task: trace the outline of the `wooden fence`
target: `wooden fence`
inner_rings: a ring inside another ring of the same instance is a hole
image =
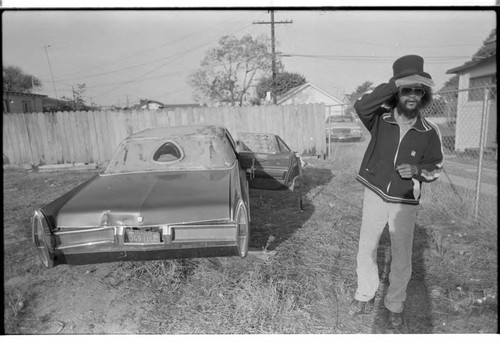
[[[3,164],[15,166],[30,165],[35,166],[46,165],[84,163],[95,164],[103,164],[109,162],[120,142],[133,133],[149,128],[169,126],[201,124],[212,124],[226,127],[236,140],[239,132],[265,132],[278,134],[294,150],[302,154],[321,155],[326,154],[325,125],[325,106],[321,104],[309,104],[305,105],[234,107],[204,108],[179,108],[167,111],[131,111],[32,113],[3,113]]]

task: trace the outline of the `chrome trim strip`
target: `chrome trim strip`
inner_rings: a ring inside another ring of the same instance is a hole
[[[81,225],[76,227],[74,226],[58,226],[57,229],[86,229],[84,230],[93,229],[108,228],[112,228],[115,226],[85,226]]]
[[[62,231],[54,232],[54,235],[60,235],[77,234],[94,232],[104,230],[109,230],[114,228],[116,228],[111,226],[109,227],[102,227],[98,228],[84,229],[68,231]]]
[[[231,220],[228,216],[224,218],[213,219],[201,221],[186,221],[173,223],[167,224],[167,226],[186,225],[193,225],[197,226],[202,225],[210,225],[219,224],[223,225],[226,224],[230,224]]]
[[[81,247],[102,244],[114,243],[115,242],[107,241],[100,241],[98,242],[94,242],[78,244],[65,246],[58,246],[57,249],[61,250],[71,248]]]
[[[72,234],[83,234],[109,230],[113,229],[113,234],[114,238],[105,240],[82,243],[67,245],[59,245],[56,249],[63,250],[73,248],[103,244],[112,244],[134,246],[158,246],[170,244],[176,242],[174,238],[172,242],[174,229],[184,229],[223,228],[233,229],[237,228],[237,223],[228,223],[226,219],[224,223],[200,224],[183,224],[165,225],[145,226],[139,228],[144,228],[155,227],[159,228],[162,240],[158,243],[130,243],[124,241],[125,233],[125,228],[135,228],[135,226],[126,227],[128,226],[105,227],[90,229],[82,229],[66,232],[60,232],[54,233],[54,235],[63,236],[69,236]],[[243,205],[242,201],[239,205]],[[185,241],[177,241],[181,242],[185,243]]]
[[[232,169],[236,166],[236,162],[232,162],[234,163],[224,168],[223,167],[205,168],[184,168],[186,169],[180,168],[174,168],[167,170],[155,170],[133,171],[127,172],[109,173],[105,173],[104,174],[105,170],[100,173],[99,176],[108,177],[108,176],[119,175],[133,174],[156,173],[181,172],[187,172],[210,171],[228,171]]]
[[[186,224],[178,225],[180,224],[174,225],[169,225],[169,229],[175,228],[173,229],[183,228],[188,229],[207,228],[212,228],[216,227],[225,228],[233,228],[237,226],[237,223],[221,223],[223,224],[218,224],[206,225],[208,224],[202,225],[190,224]]]
[[[185,221],[166,224],[141,225],[136,225],[116,226],[112,225],[95,227],[97,226],[80,226],[76,227],[72,226],[58,226],[57,229],[75,229],[67,232],[53,232],[56,234],[60,233],[79,232],[85,231],[93,229],[126,228],[133,228],[131,227],[140,228],[150,228],[167,226],[178,225],[193,224],[195,225],[199,223],[202,224],[226,224],[231,221],[231,217],[225,217],[223,218],[211,219],[200,221]]]

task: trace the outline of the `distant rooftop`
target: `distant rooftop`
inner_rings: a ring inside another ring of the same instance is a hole
[[[472,59],[461,66],[449,70],[445,73],[450,74],[457,73],[461,71],[477,65],[481,63],[486,60],[491,60],[496,58],[496,29],[493,29],[488,38],[484,41],[482,46],[480,48],[472,57]]]

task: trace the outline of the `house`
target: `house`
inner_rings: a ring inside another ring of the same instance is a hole
[[[156,110],[164,108],[164,104],[158,101],[146,99],[140,99],[140,103],[132,106],[126,109],[139,110]]]
[[[42,100],[43,112],[64,112],[73,111],[74,109],[74,104],[65,100],[57,99],[49,97],[44,97]]]
[[[99,106],[99,111],[119,111],[123,109],[123,108],[113,105],[106,105],[104,106]]]
[[[284,105],[304,104],[313,103],[324,103],[327,109],[325,118],[331,115],[343,115],[348,103],[340,100],[331,94],[321,89],[310,82],[305,83],[292,89],[277,98],[277,104]]]
[[[165,104],[158,101],[145,99],[141,99],[139,104],[138,104],[125,108],[125,110],[174,110],[177,108],[186,108],[201,107],[201,105],[197,103],[172,104]]]
[[[9,91],[3,91],[3,112],[6,113],[33,113],[31,112],[40,113],[43,111],[43,107],[42,100],[48,95],[43,95],[23,92]]]
[[[495,28],[484,42],[482,47],[473,55],[472,59],[461,66],[448,70],[446,74],[455,74],[459,76],[458,85],[458,102],[456,120],[455,150],[460,151],[479,148],[481,133],[481,129],[483,112],[487,113],[485,126],[487,129],[485,143],[485,147],[496,149],[497,143],[497,131],[496,70],[496,30]]]
[[[164,109],[170,110],[174,110],[176,108],[192,108],[201,107],[203,106],[197,103],[186,103],[184,104],[165,104],[163,108]]]

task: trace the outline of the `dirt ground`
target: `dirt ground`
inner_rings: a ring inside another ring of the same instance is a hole
[[[34,210],[56,198],[92,176],[96,170],[80,170],[40,172],[6,169],[4,173],[4,306],[4,326],[6,334],[25,334],[30,335],[51,334],[148,334],[163,323],[155,314],[161,301],[154,292],[142,291],[145,284],[139,277],[134,276],[131,264],[126,262],[76,266],[58,266],[52,269],[43,269],[37,264],[35,253],[31,248],[30,219]],[[319,159],[312,159],[312,166],[305,169],[308,184],[304,190],[305,210],[301,213],[295,198],[287,197],[289,214],[287,218],[273,216],[284,204],[277,199],[284,194],[271,195],[264,191],[251,191],[253,226],[258,228],[252,232],[251,246],[260,251],[269,240],[271,233],[275,238],[270,247],[282,245],[294,235],[298,235],[309,229],[315,229],[314,225],[323,220],[325,211],[332,211],[343,216],[338,228],[349,232],[349,226],[359,226],[359,219],[353,213],[352,203],[338,203],[326,198],[335,192],[335,187],[344,180],[340,177],[335,178],[326,162]],[[408,333],[451,332],[433,322],[433,310],[429,295],[433,289],[427,288],[423,274],[416,274],[408,288],[412,294],[408,309],[412,314],[406,325]],[[390,333],[386,328],[382,303],[378,300],[376,313],[367,318],[347,319],[342,312],[344,325],[317,331],[322,333],[337,332]],[[253,263],[262,261],[262,253],[253,253],[246,259],[227,259],[222,262]],[[380,250],[382,261],[388,244],[387,237],[383,237]],[[361,195],[361,187],[356,187],[355,203]],[[353,260],[355,251],[351,249],[345,253]],[[354,241],[356,235],[353,231],[347,238]],[[382,294],[387,284],[382,282],[380,290]],[[203,260],[208,266],[214,260]],[[344,306],[348,299],[344,298],[340,305]],[[417,234],[416,239],[428,239]],[[334,322],[335,316],[325,318]],[[353,326],[361,326],[362,328],[348,328]]]
[[[143,291],[144,283],[132,273],[130,262],[118,262],[90,265],[73,266],[61,265],[51,269],[42,268],[38,263],[35,253],[31,246],[30,221],[34,210],[63,194],[94,175],[96,170],[75,170],[34,172],[30,170],[8,169],[4,171],[4,277],[5,329],[7,334],[45,335],[70,334],[151,334],[150,326],[155,320],[154,308],[158,302],[154,293]],[[299,225],[299,221],[293,224],[284,226],[285,231],[281,232],[278,224],[270,221],[262,224],[260,229],[253,232],[250,250],[260,250],[266,245],[271,229],[277,237],[276,243],[288,238],[287,230],[290,226]],[[253,209],[262,204],[262,195],[252,191]],[[251,252],[246,262],[259,261],[263,254]],[[230,262],[240,262],[240,258],[220,258]],[[273,204],[267,203],[268,210],[272,210]],[[298,212],[298,203],[293,199]],[[274,202],[275,206],[280,206],[279,202]]]

